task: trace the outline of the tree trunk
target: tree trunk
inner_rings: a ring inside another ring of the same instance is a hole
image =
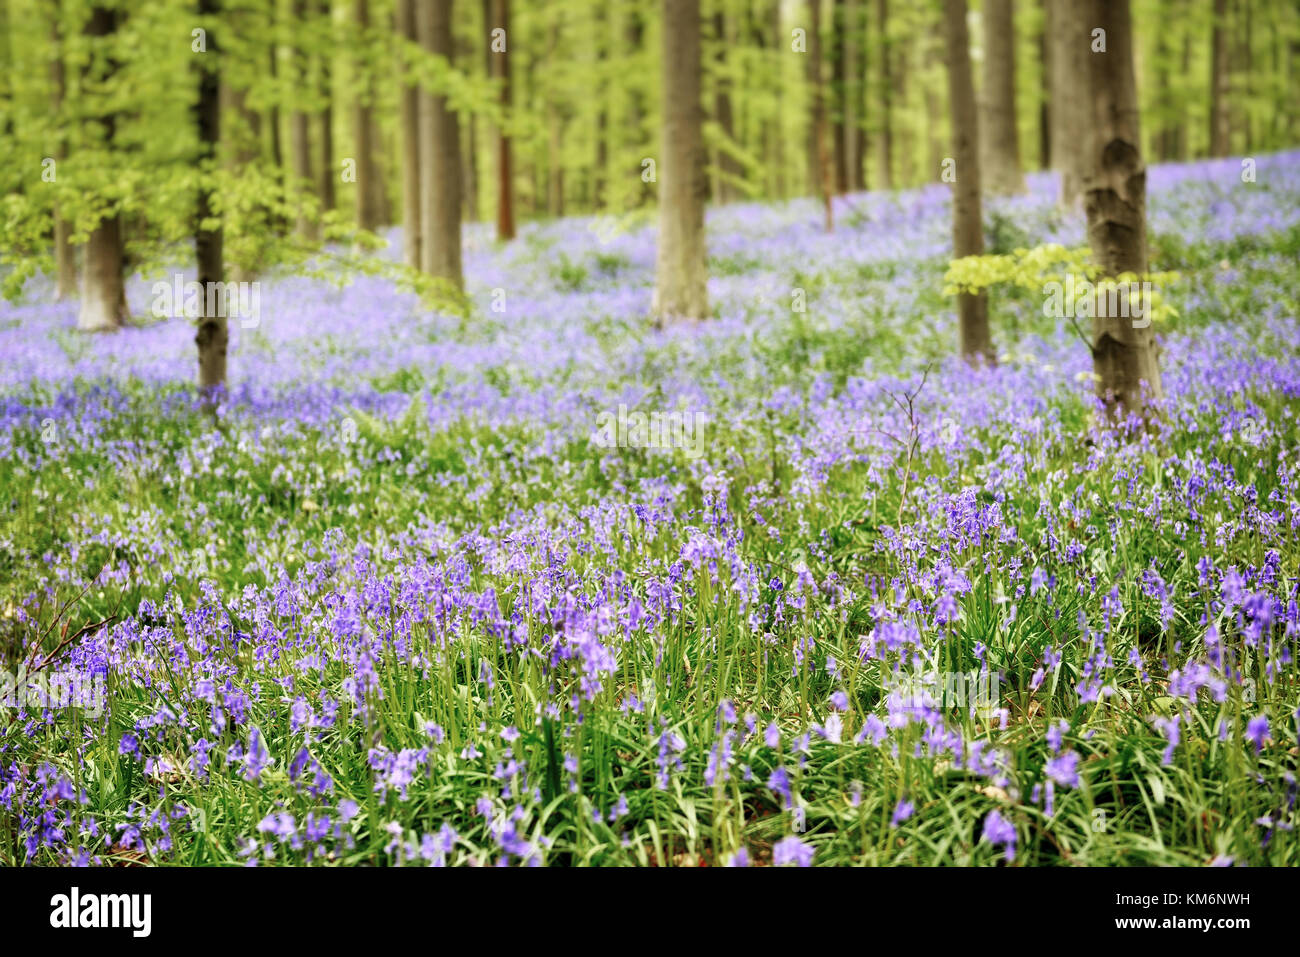
[[[340,171],[336,169],[333,145],[333,121],[332,58],[334,53],[333,24],[330,0],[320,0],[319,13],[326,38],[325,47],[319,58],[319,90],[323,105],[320,116],[321,130],[321,166],[319,172],[319,194],[322,212],[333,211],[337,207],[335,183]]]
[[[311,190],[313,179],[310,145],[310,118],[298,99],[290,118],[290,141],[293,164],[294,186],[296,190],[306,193]],[[306,203],[299,200],[295,232],[304,239],[314,239],[318,236],[316,225],[308,212]],[[295,46],[294,53],[296,86],[300,89],[307,89],[309,84],[308,57],[300,46]],[[308,20],[308,0],[293,0],[292,17],[294,28],[300,31]]]
[[[55,0],[51,9],[51,35],[52,55],[51,60],[52,114],[57,127],[53,156],[57,164],[66,157],[66,123],[62,115],[64,101],[66,93],[66,77],[60,19],[62,15],[61,2]],[[72,231],[71,223],[59,215],[56,207],[54,219],[54,248],[56,291],[56,299],[60,301],[76,296],[77,274],[75,254],[70,238]]]
[[[475,118],[471,116],[466,118],[466,141],[462,159],[463,207],[462,214],[466,221],[473,222],[479,220],[478,149]]]
[[[420,175],[422,166],[420,152],[419,108],[420,94],[414,83],[409,81],[408,72],[399,60],[402,83],[399,98],[399,106],[402,152],[403,244],[404,260],[407,266],[420,269],[422,260]],[[398,0],[397,15],[397,32],[399,41],[417,41],[416,18],[416,0]]]
[[[503,124],[496,131],[497,219],[497,240],[508,241],[515,237],[511,151],[511,141]],[[509,0],[492,0],[493,10],[493,27],[502,29],[506,36],[506,50],[493,54],[493,74],[500,82],[499,98],[503,122],[509,122],[512,108],[512,92],[510,66]]]
[[[704,227],[704,202],[707,191],[702,130],[700,27],[699,0],[662,0],[663,113],[658,178],[660,193],[656,280],[653,309],[660,323],[673,318],[702,319],[708,315],[706,249]]]
[[[843,72],[844,76],[842,133],[843,141],[841,148],[844,160],[845,191],[854,191],[861,188],[861,168],[860,137],[858,108],[861,95],[861,83],[859,75],[858,54],[862,38],[858,0],[843,0],[844,35],[843,46]]]
[[[200,166],[205,169],[199,190],[196,210],[195,235],[201,311],[196,338],[198,357],[199,389],[205,408],[214,412],[226,382],[228,337],[226,303],[212,291],[223,281],[223,232],[220,225],[213,227],[204,223],[213,213],[213,185],[206,166],[216,155],[220,138],[220,93],[217,38],[212,32],[220,13],[220,0],[199,0],[198,12],[209,32],[207,52],[198,56],[198,97],[194,113],[198,133]]]
[[[888,34],[888,0],[877,0],[881,89],[880,94],[880,124],[879,143],[880,187],[885,190],[892,190],[894,182],[892,173],[893,149],[892,110],[893,90],[891,43]]]
[[[375,230],[381,222],[377,201],[379,197],[376,187],[378,179],[375,156],[373,105],[375,93],[373,78],[373,66],[370,60],[370,21],[368,0],[355,0],[354,16],[360,52],[355,61],[358,74],[358,90],[353,116],[356,141],[356,184],[357,224],[362,229]]]
[[[269,107],[269,121],[271,137],[272,158],[277,176],[283,176],[284,168],[284,157],[281,126],[281,115],[278,100],[273,100]],[[278,87],[278,53],[276,11],[274,3],[268,10],[270,40],[267,47],[269,76],[273,86]]]
[[[1015,102],[1015,38],[1012,0],[984,0],[983,20],[984,48],[984,85],[981,115],[981,175],[986,191],[996,195],[1006,195],[1023,192],[1026,187],[1020,163]]]
[[[827,116],[825,86],[823,78],[823,60],[821,51],[820,0],[812,0],[810,7],[810,26],[808,38],[808,56],[812,102],[810,125],[812,136],[810,161],[814,164],[812,169],[815,193],[822,197],[824,208],[824,222],[826,231],[831,232],[833,228],[832,196],[834,191],[833,174],[827,140]]]
[[[785,142],[781,119],[784,114],[783,99],[783,68],[788,48],[788,34],[783,36],[780,0],[773,0],[767,14],[771,18],[772,35],[774,39],[771,69],[771,87],[776,106],[775,115],[769,127],[768,164],[773,176],[774,195],[783,200],[787,195],[785,151]]]
[[[1040,63],[1039,158],[1039,168],[1044,169],[1052,168],[1053,158],[1051,152],[1051,113],[1054,107],[1050,100],[1049,88],[1050,84],[1050,45],[1048,39],[1046,16],[1046,9],[1052,0],[1042,0],[1044,8],[1044,16],[1043,25],[1038,34],[1038,48]]]
[[[461,201],[459,124],[456,114],[450,108],[445,95],[436,95],[422,88],[419,94],[419,107],[422,268],[428,274],[448,280],[458,289],[463,288],[461,253]],[[443,57],[449,65],[453,58],[452,15],[453,0],[423,0],[418,4],[417,25],[421,45],[428,53]]]
[[[952,115],[955,176],[952,190],[954,254],[957,258],[984,253],[979,158],[979,134],[970,58],[966,0],[945,0],[945,32],[947,48],[950,110]],[[995,358],[988,322],[986,293],[962,293],[958,295],[961,353],[970,360],[993,362]]]
[[[926,114],[930,121],[926,126],[928,139],[929,165],[925,182],[935,182],[941,175],[946,152],[938,122],[941,112],[941,91],[931,80],[931,74],[939,75],[938,69],[945,55],[944,47],[945,41],[940,30],[940,35],[928,37],[926,60],[927,65],[924,95]]]
[[[238,172],[257,162],[260,150],[261,134],[261,116],[247,105],[247,89],[237,89],[223,82],[221,86],[221,112],[225,115],[234,115],[238,121],[233,124],[223,124],[223,137],[229,141],[222,146],[227,167]],[[232,280],[239,282],[248,282],[254,279],[256,272],[251,265],[235,261],[230,269]],[[234,40],[244,34],[237,16],[227,16],[229,34]],[[257,215],[264,215],[260,209]]]
[[[1077,211],[1081,204],[1082,152],[1079,148],[1077,118],[1087,111],[1081,78],[1087,75],[1091,47],[1090,26],[1084,22],[1084,3],[1074,0],[1047,0],[1048,32],[1054,41],[1049,60],[1052,133],[1051,154],[1061,174],[1059,204],[1063,209]]]
[[[716,155],[715,163],[717,186],[714,192],[715,200],[719,203],[729,202],[733,198],[734,186],[732,181],[738,172],[735,161],[729,151],[734,142],[735,135],[733,110],[731,96],[731,81],[726,72],[726,51],[730,46],[726,18],[723,10],[719,8],[712,19],[717,52],[715,59],[717,70],[714,80],[714,96],[715,117],[722,135]]]
[[[1140,277],[1146,273],[1145,167],[1140,150],[1140,131],[1128,0],[1085,0],[1088,20],[1078,36],[1081,43],[1093,27],[1106,30],[1107,51],[1091,54],[1088,82],[1090,133],[1084,184],[1089,243],[1095,261],[1109,278],[1130,272]],[[1093,314],[1092,348],[1098,395],[1112,414],[1136,413],[1146,418],[1148,394],[1143,393],[1144,382],[1152,399],[1163,396],[1156,344],[1149,318],[1142,322],[1126,315],[1112,315],[1099,295]]]
[[[548,135],[547,148],[547,212],[550,217],[557,218],[564,216],[564,172],[561,152],[563,140],[564,118],[561,114],[561,108],[554,86],[548,83],[546,94],[546,111]],[[552,6],[548,9],[549,19],[547,30],[547,65],[554,65],[559,62],[560,22],[562,14]]]
[[[92,230],[84,247],[84,260],[78,328],[84,331],[111,331],[120,327],[126,317],[123,271],[124,260],[120,213],[115,213],[100,220]],[[117,11],[96,5],[91,10],[83,32],[90,39],[92,48],[101,47],[116,32],[118,21]],[[116,118],[113,112],[105,110],[99,118],[104,148],[111,148],[115,134]],[[86,68],[87,84],[111,77],[119,65],[111,55],[105,58],[101,77],[94,76],[94,58],[89,61]]]
[[[826,97],[827,104],[829,139],[833,173],[833,190],[835,194],[842,194],[848,191],[847,157],[845,147],[846,94],[848,83],[846,56],[848,44],[845,0],[832,0],[831,45],[832,82]]]
[[[1209,150],[1210,157],[1226,157],[1229,153],[1229,117],[1227,103],[1229,76],[1229,50],[1227,40],[1227,0],[1214,0],[1211,51],[1210,117]]]

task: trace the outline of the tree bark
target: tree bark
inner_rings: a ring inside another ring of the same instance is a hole
[[[1052,132],[1051,154],[1061,174],[1061,186],[1058,202],[1062,209],[1077,211],[1082,203],[1081,185],[1083,152],[1080,148],[1077,118],[1087,111],[1081,78],[1087,75],[1091,47],[1090,26],[1083,21],[1085,4],[1076,0],[1047,0],[1048,33],[1053,39],[1049,65]]]
[[[680,318],[698,320],[708,316],[706,251],[704,227],[704,204],[707,191],[702,130],[700,24],[699,0],[662,0],[663,113],[658,176],[660,194],[656,281],[653,310],[660,321]]]
[[[66,123],[62,116],[63,106],[66,94],[66,72],[64,60],[64,48],[61,31],[62,6],[60,0],[54,0],[51,10],[51,36],[52,52],[50,73],[52,92],[52,112],[57,128],[53,157],[58,164],[66,157]],[[62,301],[75,296],[78,283],[75,252],[70,240],[72,229],[71,223],[61,216],[56,207],[54,219],[54,248],[56,291],[56,299]]]
[[[831,232],[833,228],[832,196],[834,191],[833,174],[827,140],[827,115],[825,86],[823,78],[823,65],[820,23],[820,0],[812,0],[810,7],[810,27],[808,37],[808,57],[812,104],[809,126],[812,138],[810,145],[814,193],[822,198],[824,209],[824,222],[826,231]]]
[[[290,141],[295,189],[305,193],[311,190],[313,178],[310,143],[310,118],[298,100],[290,116]],[[306,203],[299,200],[296,227],[297,234],[304,239],[314,239],[318,237],[317,226],[308,212]],[[309,84],[308,57],[301,47],[295,47],[294,54],[296,83],[299,89],[307,89]],[[308,20],[308,0],[294,0],[292,10],[292,20],[295,29],[301,30]]]
[[[1084,184],[1089,243],[1095,260],[1107,278],[1130,272],[1140,277],[1147,271],[1145,196],[1145,167],[1140,148],[1140,131],[1128,0],[1086,0],[1090,26],[1106,30],[1107,51],[1091,54],[1088,81],[1090,133]],[[1148,399],[1160,399],[1163,395],[1156,345],[1149,317],[1143,322],[1127,316],[1109,315],[1099,296],[1093,319],[1092,348],[1098,395],[1112,414],[1135,413],[1145,418],[1148,414]]]
[[[729,202],[733,198],[734,188],[732,180],[738,173],[735,161],[728,151],[735,138],[734,119],[731,96],[731,81],[726,72],[726,50],[730,46],[726,18],[723,9],[717,9],[713,19],[713,29],[717,52],[714,60],[717,70],[714,80],[714,115],[722,134],[722,142],[717,150],[715,165],[717,186],[714,191],[715,200],[719,203]]]
[[[417,269],[422,265],[420,180],[421,166],[419,118],[419,92],[399,58],[399,69],[402,79],[399,101],[399,115],[402,149],[403,249],[405,265]],[[417,41],[416,18],[416,0],[398,0],[396,13],[398,41]]]
[[[842,152],[844,159],[844,191],[854,191],[861,188],[860,117],[858,109],[861,96],[861,82],[859,74],[858,54],[862,39],[860,13],[857,0],[843,0],[844,37],[843,42],[843,64],[844,84],[843,95]]]
[[[100,220],[92,230],[84,247],[84,260],[78,328],[84,331],[111,331],[120,327],[126,318],[126,308],[123,275],[124,257],[120,213],[115,213]],[[83,32],[90,39],[92,47],[96,47],[115,33],[118,25],[118,16],[115,10],[95,5],[91,10]],[[98,119],[104,148],[111,148],[116,131],[116,115],[110,110],[105,110]],[[111,77],[119,65],[112,56],[105,59],[104,79]],[[93,68],[93,58],[86,67],[86,74],[90,78]]]
[[[515,237],[511,144],[505,125],[500,125],[496,132],[497,214],[497,233],[499,241],[508,241]],[[512,108],[512,90],[510,66],[510,53],[509,0],[492,0],[493,10],[493,27],[503,29],[506,35],[506,51],[493,54],[493,75],[500,81],[499,102],[501,107],[503,122],[508,122]]]
[[[954,254],[957,258],[982,254],[984,250],[981,204],[981,186],[979,162],[979,134],[970,58],[966,0],[945,0],[945,33],[947,48],[950,110],[952,115],[955,176],[952,191]],[[961,353],[970,360],[993,362],[995,357],[988,321],[986,292],[976,294],[962,293],[958,296]]]
[[[1214,0],[1211,47],[1210,120],[1209,143],[1210,157],[1226,157],[1229,152],[1229,116],[1227,106],[1229,75],[1229,51],[1227,39],[1227,0]]]
[[[445,96],[420,88],[419,107],[422,268],[427,274],[448,280],[458,289],[463,288],[461,245],[461,169],[459,123]],[[428,53],[442,57],[450,64],[453,58],[452,0],[420,0],[417,11],[417,27],[421,45]]]
[[[881,118],[879,139],[880,188],[892,191],[894,182],[892,170],[893,156],[892,104],[893,88],[891,44],[888,34],[888,0],[877,0],[881,89],[880,94],[880,114]]]
[[[981,118],[981,174],[986,190],[991,194],[1006,195],[1023,192],[1025,184],[1020,162],[1015,102],[1015,37],[1012,0],[984,0],[983,20],[984,50],[984,85]]]
[[[202,178],[196,208],[195,234],[201,313],[196,336],[199,388],[205,408],[214,412],[226,382],[228,334],[225,302],[212,292],[218,283],[223,283],[223,232],[220,225],[212,226],[204,221],[214,215],[212,177],[220,136],[220,95],[218,47],[214,28],[220,12],[220,0],[199,0],[198,11],[208,31],[207,52],[200,55],[197,61],[199,77],[195,117],[199,142],[199,160]]]
[[[1043,24],[1038,34],[1038,49],[1040,62],[1039,133],[1039,168],[1044,169],[1052,168],[1053,158],[1051,152],[1051,113],[1054,107],[1050,99],[1050,45],[1048,40],[1046,10],[1052,0],[1042,0],[1044,8]]]
[[[332,14],[330,0],[320,0],[318,9],[323,31],[326,38],[324,50],[319,54],[319,92],[323,103],[320,115],[321,135],[321,163],[319,173],[319,194],[322,212],[332,211],[337,208],[336,191],[336,181],[340,171],[336,168],[333,144],[333,96],[331,63],[334,51]]]
[[[561,105],[551,84],[547,84],[546,97],[546,113],[548,133],[547,152],[547,212],[550,217],[557,218],[564,216],[564,172],[561,152],[563,140],[564,118],[561,114]],[[547,43],[547,63],[553,65],[559,62],[560,26],[561,12],[551,6],[548,10]]]
[[[368,0],[355,0],[354,16],[360,52],[355,61],[358,73],[359,87],[353,115],[357,154],[356,159],[356,198],[358,227],[367,230],[375,230],[381,223],[376,186],[378,181],[375,153],[373,105],[375,93],[373,73],[373,65],[370,60],[370,17]]]

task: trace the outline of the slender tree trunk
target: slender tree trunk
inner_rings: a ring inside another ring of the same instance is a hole
[[[706,250],[704,226],[704,203],[707,192],[702,131],[700,25],[699,0],[662,0],[663,114],[658,177],[660,196],[656,281],[653,310],[661,323],[668,318],[703,319],[708,315]]]
[[[612,47],[610,39],[610,23],[607,6],[601,3],[596,10],[596,42],[592,51],[597,61],[596,68],[601,79],[602,92],[599,96],[595,124],[595,153],[593,161],[592,188],[592,208],[598,213],[605,208],[607,192],[606,185],[609,161],[609,83],[605,81],[609,74],[609,52]]]
[[[561,113],[561,107],[555,90],[551,84],[547,84],[546,99],[546,114],[548,134],[547,149],[547,210],[549,216],[556,218],[564,216],[564,171],[562,157],[562,148],[565,120]],[[552,64],[559,62],[560,29],[561,12],[551,6],[548,10],[549,19],[547,30],[547,63]]]
[[[51,64],[52,112],[57,128],[53,157],[58,164],[66,157],[66,123],[62,116],[66,90],[66,78],[64,58],[64,48],[61,31],[62,6],[60,0],[54,0],[51,7],[51,39],[52,49]],[[75,252],[70,240],[72,229],[71,224],[59,214],[56,208],[54,219],[54,248],[56,291],[56,298],[61,301],[76,296],[77,274]]]
[[[773,175],[774,196],[783,199],[787,196],[785,139],[782,127],[784,76],[783,68],[789,46],[789,35],[783,35],[780,0],[772,0],[768,13],[771,20],[772,34],[774,38],[771,72],[772,82],[771,86],[776,105],[775,114],[769,129],[769,166]]]
[[[410,267],[419,269],[422,262],[421,221],[421,168],[419,116],[420,94],[414,83],[410,81],[409,72],[399,61],[402,83],[399,96],[399,114],[402,150],[403,245],[404,261]],[[417,41],[416,18],[416,0],[398,0],[397,13],[397,31],[399,42]]]
[[[1187,106],[1185,96],[1181,91],[1182,78],[1188,77],[1191,67],[1191,49],[1192,41],[1191,32],[1184,26],[1180,79],[1180,92],[1177,99],[1178,111],[1178,119],[1175,129],[1176,140],[1175,153],[1177,159],[1184,161],[1188,159],[1190,149],[1186,113]]]
[[[226,381],[228,335],[225,303],[212,291],[224,282],[223,259],[223,232],[220,226],[209,226],[204,221],[214,215],[212,181],[206,169],[199,190],[196,211],[195,235],[199,284],[202,290],[201,314],[196,336],[199,388],[205,407],[214,413]],[[200,166],[204,166],[216,157],[220,136],[220,87],[217,37],[214,29],[220,13],[220,0],[199,0],[198,11],[208,31],[207,52],[199,55],[197,62],[199,77],[195,117],[198,134]]]
[[[278,99],[272,101],[269,110],[269,122],[271,137],[272,158],[277,176],[283,176],[285,167],[281,125],[281,113]],[[270,29],[270,39],[267,49],[267,56],[269,75],[273,85],[278,88],[278,38],[277,6],[273,4],[269,7]]]
[[[1227,0],[1214,0],[1211,47],[1210,120],[1209,151],[1211,157],[1226,157],[1229,152],[1229,118],[1227,102],[1229,77],[1229,51],[1227,39]]]
[[[888,0],[877,0],[877,9],[881,87],[879,101],[881,120],[879,138],[880,189],[891,190],[895,187],[892,170],[893,152],[892,104],[894,94],[893,85],[891,43],[888,33],[888,21],[889,17]]]
[[[843,72],[844,76],[842,142],[841,148],[844,160],[845,191],[854,191],[861,188],[860,117],[858,109],[861,93],[858,58],[862,37],[858,0],[843,0],[844,5]]]
[[[981,176],[986,189],[990,194],[1005,195],[1024,192],[1025,184],[1020,163],[1015,101],[1015,37],[1012,0],[984,0],[983,20],[984,50],[984,85],[981,116]]]
[[[1086,114],[1087,106],[1082,90],[1081,78],[1087,75],[1091,47],[1090,28],[1084,21],[1084,4],[1077,0],[1048,0],[1048,32],[1054,42],[1049,60],[1052,131],[1051,153],[1061,174],[1060,207],[1077,212],[1081,205],[1082,152],[1079,146],[1079,132],[1076,118]]]
[[[950,110],[952,115],[955,180],[952,190],[954,253],[957,258],[982,254],[984,250],[981,205],[981,184],[979,162],[979,134],[970,58],[966,0],[945,0],[945,32],[947,48]],[[995,356],[988,323],[986,293],[961,293],[958,297],[961,351],[969,360],[994,362]]]
[[[927,76],[925,86],[925,104],[926,114],[930,121],[926,125],[929,144],[929,166],[925,182],[934,182],[940,177],[946,153],[938,121],[941,114],[941,92],[931,80],[931,74],[938,76],[940,66],[945,54],[944,47],[945,41],[941,31],[939,35],[930,37],[927,46]]]
[[[845,0],[832,0],[831,45],[832,83],[825,99],[827,103],[830,152],[832,157],[833,189],[836,194],[842,194],[848,191],[847,157],[845,147],[846,92],[848,85],[848,76],[846,70],[846,55],[848,43]]]
[[[467,116],[465,125],[466,143],[462,158],[462,177],[464,202],[462,211],[464,219],[471,222],[477,221],[479,217],[478,150],[475,119]]]
[[[319,89],[323,104],[320,116],[321,132],[321,166],[319,172],[319,190],[322,212],[333,211],[337,206],[335,182],[340,173],[336,167],[333,144],[333,111],[332,60],[334,51],[332,10],[330,0],[320,0],[319,13],[326,38],[325,47],[319,58]]]
[[[372,109],[370,113],[370,140],[373,145],[372,157],[373,169],[370,192],[371,196],[370,202],[376,219],[376,225],[388,225],[394,221],[387,186],[387,164],[384,160],[384,156],[391,155],[394,151],[386,140],[378,120],[378,110]]]
[[[1051,112],[1055,108],[1050,99],[1050,45],[1048,40],[1046,10],[1052,0],[1042,0],[1044,11],[1043,25],[1038,34],[1038,47],[1040,63],[1039,158],[1039,167],[1044,170],[1052,168],[1053,158],[1051,152]]]
[[[717,187],[714,192],[716,201],[720,203],[731,202],[734,192],[733,178],[738,174],[735,161],[728,151],[735,141],[734,115],[731,96],[731,81],[726,72],[727,66],[726,50],[730,47],[726,17],[722,9],[718,9],[713,18],[713,27],[717,48],[715,62],[717,70],[714,81],[714,96],[715,117],[722,134],[722,142],[718,148],[715,165],[717,180]]]
[[[120,213],[115,213],[100,220],[91,232],[85,245],[78,327],[84,331],[111,331],[119,328],[126,318],[125,297],[123,275],[124,260]],[[98,47],[115,34],[118,24],[118,16],[115,10],[100,6],[93,6],[83,34],[90,39],[92,47]],[[116,115],[104,107],[99,122],[104,148],[111,148],[116,130]],[[105,59],[104,78],[112,75],[119,65],[112,56]],[[92,78],[93,60],[86,67],[87,78]]]
[[[814,185],[815,191],[823,199],[825,228],[828,233],[833,229],[832,197],[834,190],[832,165],[827,141],[828,135],[825,85],[823,78],[823,65],[820,23],[820,0],[812,0],[810,7],[811,18],[808,39],[808,55],[812,101],[810,124],[812,136],[812,151],[810,160],[813,164]]]
[[[1084,185],[1089,242],[1094,259],[1108,278],[1131,272],[1140,277],[1147,272],[1145,189],[1146,172],[1140,149],[1140,130],[1128,0],[1084,0],[1091,27],[1106,30],[1107,50],[1091,55],[1088,79],[1090,134]],[[1163,396],[1157,349],[1150,321],[1112,314],[1099,295],[1093,318],[1092,349],[1098,394],[1111,412],[1147,415],[1147,397],[1158,400]]]
[[[378,195],[376,188],[378,177],[375,159],[375,152],[373,107],[375,92],[373,78],[373,65],[370,60],[370,17],[368,0],[355,0],[354,14],[359,52],[355,60],[358,77],[358,90],[353,116],[356,145],[356,198],[358,227],[367,230],[376,230],[381,221],[377,205]]]
[[[313,179],[310,142],[310,117],[298,100],[290,116],[290,140],[295,188],[305,193],[311,190]],[[306,239],[317,238],[318,233],[316,225],[308,212],[306,203],[299,200],[296,231],[299,236]],[[308,57],[300,45],[295,45],[294,54],[296,83],[299,89],[307,89],[309,82]],[[308,20],[308,0],[294,0],[292,10],[292,21],[296,29],[301,29]]]
[[[437,95],[420,88],[419,117],[421,173],[422,269],[431,275],[448,280],[459,289],[463,287],[461,252],[461,200],[459,126],[456,114],[450,108],[445,95]],[[452,16],[453,0],[421,0],[417,12],[417,26],[421,45],[429,53],[442,57],[450,64],[453,58]]]
[[[511,150],[511,142],[504,125],[498,127],[496,134],[497,212],[497,233],[499,241],[507,241],[515,238],[515,231]],[[503,122],[509,122],[512,109],[512,91],[510,65],[510,55],[509,0],[492,0],[493,10],[493,26],[506,32],[506,49],[493,55],[493,74],[500,82],[499,102],[501,107]]]
[[[221,85],[221,104],[220,109],[223,114],[238,117],[235,124],[222,124],[222,136],[227,141],[223,146],[226,164],[231,170],[239,172],[256,163],[259,156],[261,140],[261,116],[247,105],[247,89],[236,89],[224,81]],[[252,281],[257,271],[250,265],[236,261],[231,267],[231,279],[236,282]],[[227,15],[228,35],[234,42],[243,34],[237,16]]]

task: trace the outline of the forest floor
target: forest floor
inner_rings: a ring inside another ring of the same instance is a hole
[[[0,863],[869,864],[1296,864],[1300,521],[1300,152],[1259,158],[1256,183],[1242,183],[1238,160],[1152,168],[1149,178],[1152,267],[1181,274],[1167,294],[1178,315],[1160,328],[1166,405],[1155,429],[1125,436],[1095,426],[1090,356],[1067,321],[1045,316],[1037,293],[992,292],[997,368],[973,369],[957,358],[953,301],[942,293],[951,235],[947,186],[837,200],[832,235],[813,200],[710,210],[711,322],[656,331],[648,324],[655,233],[643,215],[529,224],[505,247],[480,223],[466,233],[470,318],[433,314],[386,282],[262,277],[257,325],[231,324],[231,391],[215,427],[195,405],[192,324],[145,320],[110,336],[78,336],[73,303],[51,305],[48,286],[34,284],[26,304],[0,306],[0,651],[9,698],[0,714]],[[1082,219],[1055,211],[1051,177],[1030,176],[1030,194],[987,204],[991,249],[1084,243]],[[127,297],[141,316],[164,275],[134,278]],[[78,687],[35,700],[47,674]]]

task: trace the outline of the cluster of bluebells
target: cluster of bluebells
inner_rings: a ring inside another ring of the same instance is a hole
[[[1013,863],[1025,856],[1029,819],[1060,827],[1083,806],[1099,728],[1120,720],[1169,767],[1191,758],[1206,729],[1259,780],[1255,848],[1277,847],[1296,819],[1294,773],[1276,760],[1297,746],[1296,645],[1300,630],[1294,538],[1300,526],[1299,372],[1294,315],[1269,305],[1247,327],[1223,323],[1164,343],[1166,410],[1153,430],[1125,435],[1087,429],[1090,359],[1065,328],[1022,338],[994,369],[939,363],[911,413],[896,397],[922,382],[922,355],[902,346],[895,368],[869,356],[837,378],[824,354],[791,371],[764,339],[789,327],[789,260],[806,262],[824,292],[811,317],[821,338],[850,340],[868,300],[902,342],[935,279],[924,264],[945,253],[945,190],[863,198],[866,222],[824,238],[812,204],[723,208],[710,217],[712,255],[752,261],[750,274],[713,277],[717,321],[610,342],[609,330],[640,326],[653,275],[653,236],[621,233],[600,249],[586,221],[531,225],[505,250],[472,228],[466,249],[470,297],[509,289],[510,326],[476,334],[370,279],[329,298],[303,279],[272,280],[259,331],[232,330],[233,378],[217,431],[200,427],[177,366],[193,335],[175,322],[126,331],[71,359],[51,332],[70,324],[66,306],[0,306],[0,348],[0,456],[42,509],[72,464],[100,459],[118,475],[158,475],[175,513],[147,507],[65,512],[59,547],[40,553],[8,524],[3,544],[42,577],[4,608],[4,621],[31,632],[95,561],[97,592],[143,595],[136,607],[66,648],[65,669],[113,687],[111,713],[28,705],[0,713],[0,814],[13,823],[19,861],[100,864],[125,854],[180,861],[203,829],[223,828],[229,862],[538,865],[608,853],[678,854],[653,838],[687,806],[748,834],[715,852],[718,863],[810,866],[850,818],[898,837],[935,814],[933,798],[892,770],[916,763],[981,795],[966,825],[968,852]],[[585,448],[593,411],[651,396],[724,422],[699,459]],[[1177,229],[1227,167],[1208,164],[1151,173],[1153,230]],[[1243,196],[1215,222],[1220,242],[1296,227],[1300,206]],[[555,243],[621,261],[619,276],[576,290],[555,282],[540,251]],[[1006,205],[1043,241],[1068,241],[1045,178]],[[415,409],[424,440],[339,431],[348,414],[392,423]],[[1229,281],[1213,277],[1187,291],[1183,312],[1224,311]],[[900,278],[862,290],[841,280],[888,262]],[[1259,176],[1295,176],[1300,154],[1261,160]],[[140,436],[131,423],[145,404],[170,429]],[[1261,274],[1261,302],[1284,301],[1277,278]],[[88,496],[111,477],[91,466],[81,482]],[[424,370],[409,389],[389,381],[399,369]],[[266,528],[242,518],[289,508]],[[105,779],[130,800],[106,799]]]

